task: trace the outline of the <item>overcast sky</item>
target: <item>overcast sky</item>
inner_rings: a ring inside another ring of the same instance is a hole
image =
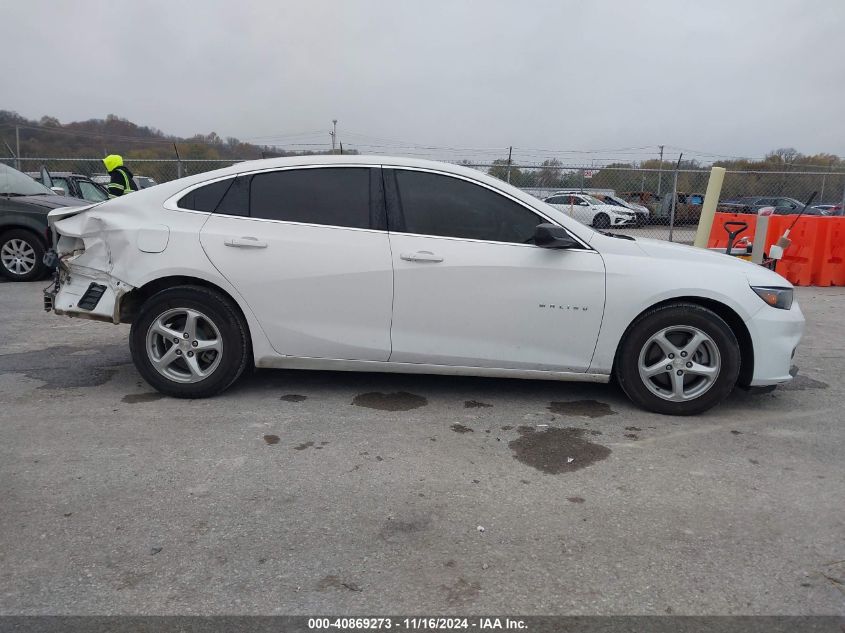
[[[721,155],[758,157],[777,147],[792,146],[805,153],[827,152],[845,156],[845,0],[676,1],[465,1],[457,0],[297,2],[45,1],[0,0],[4,51],[0,58],[0,106],[34,119],[49,114],[65,122],[116,115],[181,136],[210,132],[273,144],[328,144],[332,118],[338,118],[339,139],[347,146],[380,153],[424,153],[456,158],[485,156],[513,144],[518,161],[542,160],[548,154],[536,150],[601,150],[592,154],[558,154],[565,159],[656,156],[658,144]],[[430,150],[406,145],[458,148]]]

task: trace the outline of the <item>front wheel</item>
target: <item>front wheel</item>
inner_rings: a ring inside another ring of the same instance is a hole
[[[716,313],[695,304],[677,303],[653,309],[640,316],[628,329],[620,347],[615,364],[615,375],[621,387],[635,404],[654,412],[672,415],[693,415],[708,410],[723,400],[734,387],[739,373],[741,360],[738,341],[727,323]]]
[[[610,219],[608,215],[604,213],[598,213],[594,218],[592,223],[594,228],[601,229],[610,228]]]
[[[197,286],[180,286],[161,291],[145,301],[133,323],[130,334],[130,348],[134,364],[145,380],[158,391],[171,396],[183,398],[201,398],[216,395],[234,383],[244,370],[250,357],[250,343],[243,317],[227,298],[214,290]]]

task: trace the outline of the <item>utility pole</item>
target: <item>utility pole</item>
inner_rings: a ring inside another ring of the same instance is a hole
[[[336,131],[337,119],[332,120],[333,126],[333,130],[330,134],[332,142],[332,154],[336,153],[335,152],[336,147],[337,133]]]
[[[20,143],[19,126],[15,126],[16,142],[16,168],[19,172],[21,170],[20,159]]]
[[[506,179],[507,183],[510,183],[511,168],[512,160],[512,146],[509,146],[509,152],[507,162],[507,166]]]
[[[660,160],[658,180],[657,196],[660,196],[661,192],[662,184],[662,166],[664,149],[664,145],[659,145],[660,153]]]

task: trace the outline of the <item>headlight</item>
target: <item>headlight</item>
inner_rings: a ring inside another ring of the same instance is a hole
[[[789,310],[793,302],[793,288],[763,287],[752,287],[752,290],[764,301],[769,305],[775,308]]]

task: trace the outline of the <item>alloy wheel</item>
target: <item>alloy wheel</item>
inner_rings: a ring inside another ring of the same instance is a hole
[[[6,270],[17,276],[23,276],[32,272],[36,265],[36,252],[32,245],[23,239],[14,238],[5,242],[0,249],[0,261]]]
[[[153,320],[146,334],[146,348],[148,359],[156,371],[170,380],[181,383],[196,383],[209,377],[218,367],[222,358],[223,346],[222,336],[217,326],[210,318],[198,310],[183,308],[178,308],[165,311]]]
[[[721,357],[717,346],[711,337],[701,330],[690,326],[671,326],[660,330],[649,338],[641,349],[638,362],[639,375],[646,387],[654,394],[662,399],[674,402],[681,402],[696,399],[709,390],[717,380],[721,369]]]

